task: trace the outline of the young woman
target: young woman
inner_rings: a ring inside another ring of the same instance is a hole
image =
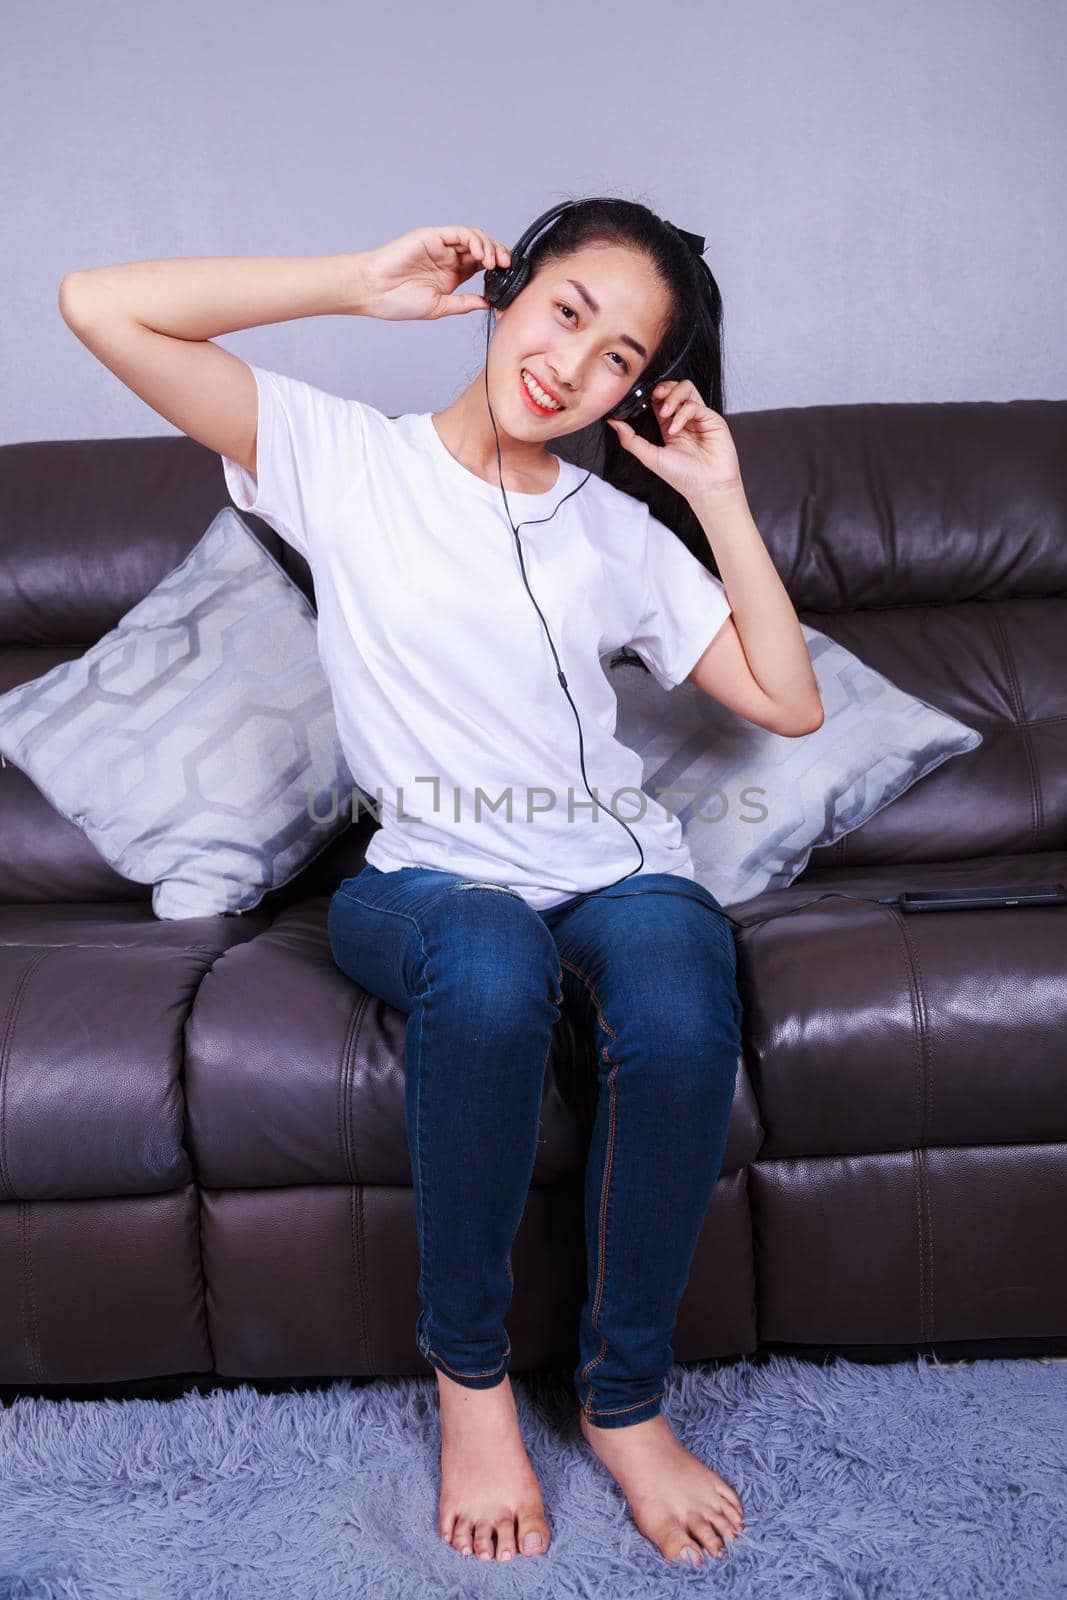
[[[583,1436],[623,1489],[638,1527],[671,1561],[723,1554],[744,1523],[738,1494],[680,1443],[661,1410],[676,1315],[725,1149],[742,1035],[733,933],[721,905],[696,880],[679,821],[641,791],[642,759],[615,740],[615,700],[599,658],[629,645],[666,689],[688,678],[757,724],[797,735],[819,724],[818,694],[800,624],[750,517],[722,404],[721,297],[691,239],[641,205],[608,197],[570,203],[531,245],[520,290],[498,294],[510,251],[480,228],[423,226],[355,257],[151,261],[72,273],[60,287],[61,312],[82,341],[154,409],[222,455],[227,485],[239,508],[258,513],[310,561],[315,580],[320,643],[348,765],[380,817],[361,872],[338,886],[327,913],[331,954],[342,973],[406,1014],[406,1109],[420,1252],[418,1349],[437,1374],[442,1430],[439,1533],[459,1552],[502,1561],[547,1550],[551,1531],[522,1439],[508,1373],[511,1250],[532,1175],[545,1066],[561,1005],[571,1005],[597,1048],[598,1099],[585,1180],[586,1296],[575,1380]],[[480,268],[499,311],[484,370],[442,411],[397,417],[242,361],[210,338],[263,323],[325,313],[428,320],[490,308],[487,297],[454,292]],[[603,433],[603,474],[584,474],[548,446],[585,427]],[[627,423],[612,416],[640,381],[668,371],[686,349],[685,367],[653,387],[650,409]],[[642,801],[638,816],[617,798],[623,790]]]

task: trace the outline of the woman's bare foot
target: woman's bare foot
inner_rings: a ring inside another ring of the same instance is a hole
[[[435,1368],[439,1391],[441,1430],[441,1488],[439,1504],[439,1529],[443,1538],[462,1554],[508,1562],[517,1552],[535,1556],[547,1551],[550,1539],[539,1482],[532,1468],[523,1442],[509,1376],[492,1389],[475,1390],[455,1382]]]
[[[703,1561],[703,1548],[720,1558],[725,1555],[727,1542],[735,1541],[744,1525],[742,1502],[731,1487],[683,1446],[661,1412],[642,1422],[614,1429],[596,1427],[580,1412],[580,1426],[585,1439],[622,1488],[637,1527],[669,1560],[691,1559],[680,1554],[687,1548],[693,1551],[692,1563],[699,1566]]]

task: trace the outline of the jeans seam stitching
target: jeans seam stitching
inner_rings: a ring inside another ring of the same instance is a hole
[[[417,1294],[422,1298],[425,1286],[425,1220],[428,1207],[426,1185],[423,1172],[423,1155],[421,1135],[423,1093],[427,1080],[427,1074],[421,1066],[415,1099],[415,1144],[417,1163],[416,1181],[419,1193],[419,1222],[418,1235],[420,1267]],[[419,1051],[421,1060],[428,1002],[433,986],[430,968],[430,959],[422,929],[416,918],[411,917],[418,936],[426,985],[419,1021]]]
[[[415,1143],[417,1159],[417,1171],[414,1175],[421,1198],[418,1237],[420,1268],[417,1293],[421,1299],[425,1290],[429,1297],[424,1267],[426,1256],[426,1214],[429,1209],[427,1183],[424,1176],[421,1132],[423,1095],[427,1084],[427,1073],[421,1069],[415,1103]],[[431,959],[426,946],[424,931],[418,918],[408,912],[368,902],[342,887],[337,892],[344,893],[347,899],[367,909],[402,918],[412,925],[417,935],[426,977],[426,990],[423,999],[423,1025],[433,986]],[[493,1376],[505,1366],[511,1353],[510,1337],[506,1335],[507,1347],[501,1360],[496,1367],[482,1372],[466,1373],[452,1366],[434,1350],[426,1337],[424,1356],[431,1356],[450,1372],[461,1378],[476,1378]],[[440,893],[449,894],[468,887],[486,887],[499,890],[521,901],[523,897],[510,887],[474,882],[442,885]],[[508,1275],[513,1283],[509,1250],[507,1263]]]
[[[583,1370],[582,1375],[588,1383],[591,1374],[604,1359],[607,1349],[607,1339],[599,1328],[598,1322],[606,1280],[606,1230],[617,1122],[617,1097],[615,1081],[620,1065],[604,1046],[603,1055],[613,1065],[607,1081],[610,1098],[608,1147],[606,1153],[601,1197],[598,1242],[598,1256],[595,1293],[591,1313],[591,1324],[601,1335],[601,1349]],[[597,1020],[613,1041],[617,1036],[604,1016],[602,1004],[593,981],[577,964],[565,959],[562,964],[577,975],[593,999],[597,1009]],[[590,1390],[585,1405],[590,1410],[595,1393],[590,1382]]]
[[[450,1372],[455,1373],[457,1377],[476,1378],[492,1376],[499,1372],[506,1363],[511,1352],[510,1340],[508,1340],[508,1347],[501,1360],[496,1367],[478,1372],[465,1372],[453,1367],[442,1357],[427,1344],[427,1354],[431,1356]]]
[[[425,957],[425,949],[422,929],[417,919],[409,913],[395,908],[382,906],[366,901],[350,891],[346,890],[343,884],[334,892],[343,895],[351,902],[369,911],[377,912],[389,916],[397,917],[408,922],[415,930],[419,938],[420,946]]]
[[[616,1408],[593,1408],[588,1406],[584,1408],[587,1415],[600,1415],[605,1416],[622,1414],[663,1399],[666,1391],[662,1389],[653,1396],[627,1406]]]

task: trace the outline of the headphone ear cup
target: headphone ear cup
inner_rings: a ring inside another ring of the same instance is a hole
[[[647,400],[638,394],[636,398],[632,388],[606,415],[604,421],[615,420],[632,421],[648,408]]]
[[[491,306],[498,307],[506,290],[507,273],[497,268],[492,268],[485,273],[483,281],[483,294]]]
[[[513,255],[511,264],[507,269],[491,268],[485,273],[483,281],[483,295],[497,311],[505,310],[525,287],[529,277],[530,268],[528,262],[523,258],[516,259]]]

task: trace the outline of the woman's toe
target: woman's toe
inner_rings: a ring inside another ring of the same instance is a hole
[[[547,1551],[550,1537],[547,1523],[542,1514],[519,1511],[519,1527],[518,1548],[523,1555],[537,1556]]]
[[[516,1537],[515,1518],[512,1516],[501,1521],[497,1526],[496,1534],[497,1554],[497,1561],[511,1561],[516,1555]]]
[[[492,1521],[483,1519],[474,1524],[474,1555],[480,1559],[490,1560],[494,1558],[493,1536],[494,1528]]]
[[[725,1551],[725,1542],[716,1526],[709,1518],[697,1516],[691,1519],[690,1526],[692,1532],[699,1540],[702,1547],[718,1559]]]
[[[657,1529],[651,1536],[663,1555],[670,1561],[700,1565],[703,1557],[699,1544],[695,1538],[680,1521],[673,1518]],[[692,1554],[685,1554],[688,1549]]]

